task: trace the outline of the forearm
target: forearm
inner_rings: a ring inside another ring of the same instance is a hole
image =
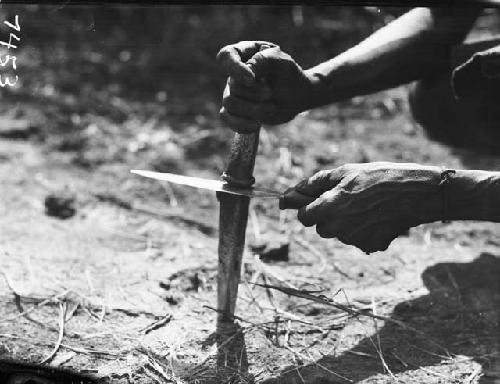
[[[480,12],[474,8],[462,9],[451,8],[439,9],[416,8],[412,10],[376,32],[356,46],[329,61],[305,71],[314,83],[314,94],[311,100],[311,107],[319,106],[359,95],[371,93],[403,84],[426,76],[433,73],[450,69],[450,54],[452,46],[461,42],[465,37]]]
[[[456,174],[451,176],[447,197],[449,202],[449,211],[448,215],[451,220],[476,220],[496,222],[500,222],[500,172],[493,172],[474,170],[457,170]]]

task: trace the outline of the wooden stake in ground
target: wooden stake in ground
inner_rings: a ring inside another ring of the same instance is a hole
[[[249,197],[239,196],[224,193],[220,193],[218,197],[220,202],[218,262],[218,306],[217,329],[219,344],[218,368],[226,367],[244,373],[248,368],[245,346],[243,336],[238,327],[234,322],[234,315],[240,277],[242,257],[245,243],[245,234],[248,217]],[[245,135],[236,133],[233,140],[228,165],[222,177],[225,181],[234,186],[249,187],[254,183],[253,173],[259,138],[257,133]]]

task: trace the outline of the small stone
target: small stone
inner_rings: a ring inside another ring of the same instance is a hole
[[[0,122],[0,137],[8,138],[13,139],[27,139],[36,134],[39,133],[39,127],[33,125],[31,121],[27,120],[18,120],[2,119]]]
[[[165,301],[169,304],[172,305],[178,305],[182,300],[183,299],[181,295],[179,294],[168,294],[164,296]]]
[[[76,198],[74,194],[68,191],[64,190],[59,192],[52,193],[46,196],[44,204],[47,215],[61,219],[67,219],[75,215],[76,211]]]
[[[254,253],[258,255],[263,262],[289,261],[289,243],[288,239],[277,237],[273,237],[271,238],[265,239],[251,243],[249,245],[250,250]]]

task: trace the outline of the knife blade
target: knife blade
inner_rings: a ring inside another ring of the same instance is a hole
[[[231,186],[226,182],[219,180],[208,179],[196,177],[186,176],[176,174],[143,170],[131,170],[130,172],[141,176],[154,179],[197,188],[226,193],[250,197],[269,198],[279,199],[283,195],[280,192],[256,187],[248,188],[243,188]]]
[[[143,170],[130,170],[131,173],[144,177],[197,188],[243,196],[273,199],[279,199],[279,205],[280,209],[299,209],[307,205],[316,199],[316,197],[305,195],[295,190],[288,190],[282,193],[277,191],[262,188],[258,187],[246,188],[235,187],[221,180],[208,179],[196,177],[186,176],[176,174]]]

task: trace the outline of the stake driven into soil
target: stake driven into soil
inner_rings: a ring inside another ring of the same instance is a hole
[[[237,330],[233,317],[235,310],[242,259],[245,242],[245,235],[248,216],[249,198],[244,196],[238,196],[225,193],[218,194],[220,205],[218,261],[218,305],[217,330],[221,340],[233,337],[236,343],[226,343],[223,352],[224,356],[218,361],[224,361],[226,365],[230,365],[230,361],[234,360],[242,369],[245,364],[243,339],[234,335]],[[233,140],[227,168],[222,177],[226,181],[233,186],[249,187],[254,183],[253,172],[258,144],[258,133],[244,135],[236,133]],[[228,354],[234,355],[232,359]],[[239,344],[235,340],[240,340]]]

